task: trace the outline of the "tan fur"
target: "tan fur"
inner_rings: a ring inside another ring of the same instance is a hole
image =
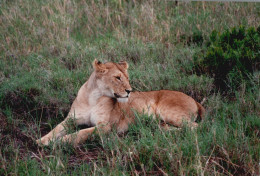
[[[129,83],[128,72],[127,74],[128,65],[126,62],[112,63],[110,62],[102,64],[96,60],[93,63],[94,70],[89,79],[80,89],[77,96],[72,105],[68,117],[51,131],[46,135],[37,141],[38,144],[48,145],[50,141],[60,138],[64,141],[70,142],[76,145],[83,142],[95,131],[109,132],[112,128],[116,128],[118,132],[124,132],[128,130],[128,125],[134,122],[134,118],[133,109],[140,113],[146,113],[162,119],[166,123],[179,127],[183,126],[183,122],[187,122],[192,127],[196,127],[198,123],[194,122],[197,115],[204,116],[205,109],[197,102],[192,98],[183,93],[175,91],[165,90],[145,92],[130,92],[132,89]],[[73,117],[77,125],[85,124],[93,127],[81,130],[77,133],[73,134],[66,134],[66,129],[67,121]],[[117,100],[124,101],[127,101],[125,103],[121,103]]]

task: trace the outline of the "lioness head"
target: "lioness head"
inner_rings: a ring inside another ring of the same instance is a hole
[[[106,62],[108,63],[101,63],[99,60],[98,62],[95,58],[93,65],[99,90],[101,90],[103,95],[115,98],[120,102],[124,102],[128,101],[128,98],[132,89],[129,83],[129,79],[128,72],[127,73],[128,66],[127,62],[123,61],[118,63]]]

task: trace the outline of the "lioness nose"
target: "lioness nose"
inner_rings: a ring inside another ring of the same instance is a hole
[[[129,94],[132,90],[125,89],[125,91]]]

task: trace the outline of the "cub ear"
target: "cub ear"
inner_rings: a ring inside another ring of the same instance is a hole
[[[106,65],[96,59],[93,61],[93,67],[96,72],[102,73],[106,73],[107,72],[107,68],[104,66]]]
[[[129,66],[127,62],[125,61],[120,61],[118,64],[127,70]]]

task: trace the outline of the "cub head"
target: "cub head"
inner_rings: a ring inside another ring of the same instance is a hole
[[[127,102],[129,97],[132,90],[131,85],[130,87],[128,72],[127,73],[128,66],[127,62],[123,61],[116,63],[109,62],[105,63],[101,63],[101,62],[95,59],[93,63],[93,66],[95,74],[97,86],[104,96],[108,96],[114,98],[115,98],[120,102]]]

